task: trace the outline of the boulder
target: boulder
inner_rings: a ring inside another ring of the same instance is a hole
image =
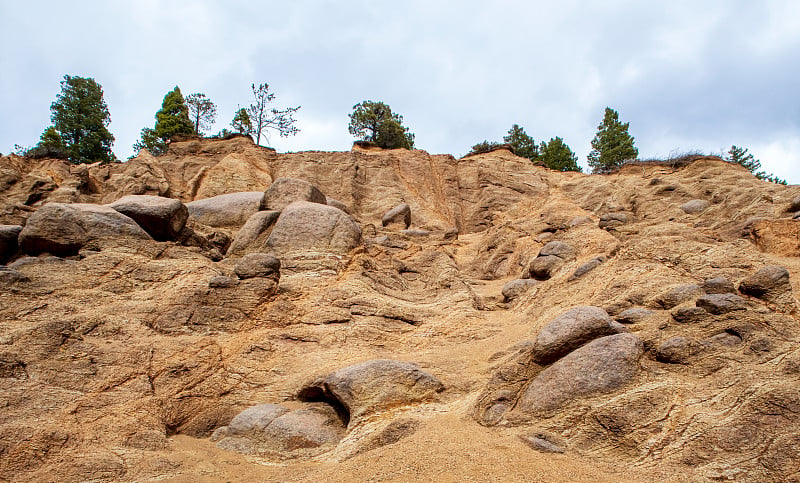
[[[26,254],[35,255],[46,252],[59,256],[76,255],[83,246],[91,242],[117,244],[124,238],[147,240],[152,239],[135,221],[111,208],[104,205],[48,203],[31,215],[19,236],[20,247]]]
[[[682,303],[702,295],[702,290],[697,284],[686,284],[674,287],[656,297],[654,301],[656,307],[664,309],[670,309]]]
[[[674,364],[684,364],[688,363],[692,355],[696,354],[697,345],[694,340],[684,337],[677,336],[668,339],[661,344],[656,351],[656,359],[662,362]]]
[[[741,297],[731,293],[724,293],[722,294],[710,294],[699,297],[696,302],[696,306],[704,308],[708,312],[712,314],[718,315],[734,311],[742,310],[746,310],[746,301]]]
[[[622,225],[627,224],[630,220],[630,215],[625,212],[612,212],[600,216],[600,219],[598,224],[599,228],[604,229],[615,228]]]
[[[358,224],[344,212],[334,207],[311,202],[299,201],[291,204],[282,211],[275,224],[267,240],[267,247],[278,253],[286,253],[300,251],[314,251],[344,254],[361,244],[361,230]]]
[[[28,282],[29,278],[22,273],[10,267],[0,266],[0,284],[12,284],[20,282]]]
[[[412,237],[425,237],[430,235],[430,231],[422,229],[403,229],[402,231],[401,229],[401,234]]]
[[[556,256],[566,261],[574,258],[576,251],[571,245],[560,241],[551,241],[541,248],[538,255],[539,257]]]
[[[356,421],[370,414],[393,407],[431,400],[445,388],[439,379],[423,371],[412,363],[381,359],[368,361],[341,369],[304,387],[298,395],[302,399],[312,401],[325,400],[342,407],[347,414],[350,421]]]
[[[650,310],[644,308],[638,307],[627,309],[619,313],[615,318],[616,321],[625,324],[631,324],[639,322],[653,314],[654,312]]]
[[[261,210],[274,210],[281,211],[293,202],[302,201],[323,204],[327,204],[327,198],[317,187],[307,181],[291,178],[279,178],[274,181],[264,194],[260,207]]]
[[[326,204],[341,210],[348,214],[351,214],[349,207],[342,202],[336,199],[329,197],[326,196]]]
[[[209,288],[229,288],[234,287],[239,284],[239,279],[221,275],[212,277],[209,281]]]
[[[679,208],[688,214],[693,214],[701,212],[705,210],[710,206],[710,202],[705,200],[697,199],[693,199],[681,205]]]
[[[759,270],[754,274],[748,277],[741,282],[738,289],[745,294],[757,297],[761,297],[772,291],[780,291],[791,290],[791,286],[789,280],[789,272],[784,267],[778,266],[768,266]]]
[[[385,213],[382,218],[382,226],[386,227],[389,226],[398,226],[406,230],[411,225],[411,211],[410,206],[406,203],[401,203]]]
[[[708,279],[701,284],[701,287],[705,293],[712,294],[735,293],[736,289],[733,283],[727,279],[722,277],[718,277],[716,278]]]
[[[23,227],[19,225],[0,225],[0,265],[7,263],[17,252],[19,247],[18,244],[18,238]]]
[[[248,220],[250,216],[259,211],[265,194],[260,192],[236,192],[193,201],[186,204],[190,217],[203,225],[214,227],[240,227]]]
[[[326,404],[305,404],[301,409],[291,410],[283,406],[274,404],[263,404],[251,407],[243,411],[233,418],[229,425],[217,429],[211,438],[221,448],[246,454],[267,455],[283,458],[309,457],[314,456],[328,449],[340,441],[345,433],[345,426],[335,409]]]
[[[634,334],[617,334],[597,339],[575,350],[538,374],[527,387],[513,412],[515,416],[529,419],[527,415],[545,413],[558,408],[565,404],[587,396],[615,391],[630,381],[636,375],[644,348],[642,341]]]
[[[242,255],[253,252],[263,252],[266,248],[267,244],[267,240],[280,214],[279,211],[268,210],[266,211],[260,211],[250,216],[245,224],[240,228],[227,251],[227,256],[235,256]]]
[[[109,205],[113,209],[131,218],[156,240],[162,241],[173,240],[184,227],[188,218],[189,211],[184,204],[176,199],[147,195],[129,195],[119,199]]]
[[[790,205],[787,211],[794,212],[800,211],[800,195],[796,195],[798,196],[793,197],[790,203]]]
[[[754,274],[741,281],[739,285],[739,291],[744,294],[756,297],[775,305],[778,310],[785,312],[792,312],[796,310],[796,303],[789,278],[789,273],[784,267],[776,266],[768,266],[761,269]]]
[[[702,307],[680,307],[671,312],[672,317],[676,322],[683,323],[696,323],[705,320],[710,314]]]
[[[599,266],[605,261],[606,261],[606,257],[603,256],[594,258],[583,264],[578,267],[573,274],[569,277],[568,281],[573,281],[585,275]]]
[[[532,360],[536,363],[542,365],[550,364],[591,341],[598,338],[627,331],[622,325],[612,319],[602,308],[591,306],[581,306],[572,309],[560,315],[544,326],[535,339],[531,352]]]
[[[257,278],[255,277],[266,278],[270,278],[277,281],[280,277],[280,269],[281,263],[279,259],[271,255],[263,253],[251,253],[244,256],[236,265],[234,271],[240,279]]]
[[[557,256],[552,255],[550,256],[541,256],[533,259],[528,268],[529,277],[539,280],[547,280],[565,263],[563,259]]]
[[[516,279],[518,280],[513,280],[505,284],[502,289],[502,295],[507,302],[515,299],[536,285],[541,282],[536,280],[526,279]]]

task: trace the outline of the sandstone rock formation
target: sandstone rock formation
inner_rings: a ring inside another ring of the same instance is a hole
[[[155,239],[161,241],[174,240],[184,227],[188,218],[189,212],[185,205],[178,200],[162,197],[143,195],[128,195],[110,204],[111,208],[131,218]]]
[[[15,481],[192,481],[463,480],[514,480],[523,475],[550,481],[623,481],[684,480],[792,481],[800,470],[800,340],[795,295],[800,279],[799,221],[793,218],[797,187],[760,182],[745,169],[712,157],[698,157],[680,165],[638,162],[609,175],[554,172],[502,149],[461,159],[419,151],[354,148],[351,152],[276,153],[241,137],[173,142],[164,156],[140,155],[125,163],[73,166],[59,160],[0,156],[0,222],[3,226],[0,278],[0,479]],[[169,198],[195,209],[174,240],[156,241],[133,219],[104,206],[131,195]],[[324,201],[289,204],[279,213],[260,209],[264,194],[280,177],[305,180],[327,196]],[[384,227],[381,218],[401,200],[410,206],[415,234],[403,233],[405,223]],[[547,326],[575,307],[593,307],[596,319]],[[554,262],[546,280],[525,279],[537,258]],[[680,207],[693,200],[707,200],[706,208],[690,213]]]

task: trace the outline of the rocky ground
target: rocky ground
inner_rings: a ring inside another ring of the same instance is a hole
[[[339,153],[310,152],[278,154],[244,138],[174,142],[167,155],[155,158],[145,152],[125,164],[71,166],[61,161],[0,157],[0,348],[0,479],[19,481],[308,481],[326,479],[361,481],[653,481],[800,481],[800,348],[795,293],[800,282],[800,189],[761,182],[744,169],[712,157],[630,165],[611,175],[551,172],[503,150],[461,159],[419,151],[362,149]]]

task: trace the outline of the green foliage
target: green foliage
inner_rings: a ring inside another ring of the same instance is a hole
[[[758,171],[761,167],[761,162],[750,153],[749,153],[747,148],[743,148],[732,145],[725,160],[732,163],[740,164],[752,173],[759,179],[779,184],[786,185],[787,181],[778,177],[771,173],[767,173],[764,171]]]
[[[603,121],[598,127],[598,131],[591,143],[592,149],[588,156],[589,165],[593,168],[593,172],[608,172],[620,167],[627,160],[635,159],[638,155],[638,149],[634,147],[634,138],[628,133],[629,123],[620,123],[619,114],[613,109],[606,107]]]
[[[43,133],[38,144],[26,152],[25,156],[33,158],[48,158],[69,159],[69,154],[66,145],[58,132],[54,126],[49,126]]]
[[[208,129],[213,125],[217,113],[216,106],[205,94],[199,93],[195,93],[187,96],[185,99],[189,112],[190,119],[194,126],[194,131],[198,136],[202,135],[202,132]]]
[[[166,153],[171,138],[175,135],[191,135],[195,134],[194,125],[189,117],[189,110],[178,86],[167,93],[163,100],[161,109],[155,115],[156,121],[154,129],[142,128],[141,137],[133,146],[134,150],[139,150],[145,148],[153,155],[161,155]]]
[[[260,139],[263,133],[267,137],[266,130],[271,129],[277,131],[281,137],[287,137],[290,135],[296,135],[300,130],[293,125],[296,121],[293,116],[296,111],[300,109],[301,106],[281,110],[274,108],[269,109],[268,104],[274,100],[275,94],[269,92],[269,85],[265,83],[258,85],[252,84],[251,88],[253,92],[255,102],[246,109],[252,127],[252,131],[256,136],[256,144],[260,144]]]
[[[94,79],[65,75],[61,83],[61,92],[51,106],[51,119],[54,129],[64,144],[70,162],[75,163],[109,162],[116,159],[111,150],[115,137],[106,129],[110,121],[110,113],[104,100],[102,88]]]
[[[515,155],[527,158],[533,161],[539,156],[538,147],[533,138],[526,133],[523,128],[516,124],[514,124],[508,132],[508,135],[503,138],[504,142],[510,145]]]
[[[492,151],[497,148],[500,144],[496,142],[490,142],[487,140],[485,140],[472,146],[471,150],[467,154],[467,156],[488,153]]]
[[[245,108],[240,108],[237,112],[232,121],[231,124],[234,130],[240,134],[246,135],[250,135],[253,131],[252,124],[248,113]]]
[[[382,102],[366,100],[353,106],[353,113],[349,114],[350,120],[348,129],[351,134],[365,141],[372,142],[383,149],[394,149],[399,148],[414,149],[414,134],[410,133],[408,128],[402,125],[403,119],[401,115],[392,112],[391,107]]]
[[[543,162],[548,168],[559,171],[573,171],[582,172],[582,168],[577,163],[577,157],[573,151],[563,141],[561,137],[554,137],[548,143],[542,142],[539,148],[539,155],[537,160]]]

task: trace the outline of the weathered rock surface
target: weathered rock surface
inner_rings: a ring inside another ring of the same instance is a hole
[[[36,255],[45,252],[60,256],[74,255],[89,242],[99,245],[124,243],[125,238],[144,240],[151,240],[150,236],[130,218],[105,205],[48,203],[31,216],[19,235],[20,248],[27,254]]]
[[[619,313],[615,318],[616,321],[625,324],[633,324],[639,322],[653,314],[654,312],[650,310],[639,307],[627,309]]]
[[[291,204],[282,211],[275,224],[267,240],[267,246],[278,254],[303,251],[328,252],[343,255],[359,245],[361,241],[361,230],[359,225],[348,215],[342,211],[327,205],[309,202],[299,201]]]
[[[692,284],[687,284],[674,287],[661,294],[654,299],[655,308],[670,309],[685,302],[693,299],[703,294],[702,290],[698,285]]]
[[[734,311],[745,310],[747,308],[745,300],[737,295],[729,293],[725,293],[721,294],[712,294],[699,297],[696,302],[696,306],[704,308],[708,313],[719,315]]]
[[[317,187],[305,180],[289,178],[280,178],[275,180],[271,186],[265,191],[260,207],[261,210],[270,210],[281,211],[293,202],[302,201],[323,204],[327,204],[327,197]]]
[[[538,281],[529,279],[517,279],[506,283],[503,287],[501,292],[506,302],[507,301],[512,301],[538,284]]]
[[[5,264],[18,252],[18,238],[19,234],[22,230],[22,226],[18,225],[0,225],[0,264]]]
[[[792,288],[789,278],[789,272],[784,267],[778,266],[768,266],[763,268],[741,281],[739,285],[739,290],[741,293],[757,297],[772,303],[779,307],[780,310],[790,312],[796,310],[796,303],[794,299]]]
[[[237,276],[241,279],[256,278],[256,277],[273,279],[277,281],[280,277],[280,271],[281,263],[279,259],[271,255],[263,253],[251,253],[244,256],[236,265],[234,270]]]
[[[299,393],[301,398],[308,400],[323,400],[334,401],[345,409],[348,415],[348,422],[357,421],[370,414],[395,407],[434,399],[438,393],[444,390],[444,385],[435,377],[421,370],[414,364],[391,360],[372,360],[341,369],[304,387]]]
[[[549,412],[573,401],[593,395],[615,391],[631,381],[638,371],[639,359],[644,351],[642,341],[634,334],[617,334],[600,338],[572,352],[541,372],[529,385],[518,402],[514,411],[519,418],[523,414],[536,414]]]
[[[410,206],[406,203],[401,203],[385,213],[382,217],[381,222],[384,227],[396,226],[406,230],[411,224],[411,211]]]
[[[706,200],[697,199],[693,199],[681,205],[679,208],[688,214],[692,214],[699,213],[705,210],[710,206],[710,202]]]
[[[200,223],[212,227],[240,227],[254,214],[259,211],[264,197],[264,192],[235,192],[193,201],[186,204],[190,217]]]
[[[602,308],[589,306],[574,308],[560,315],[543,327],[535,339],[531,352],[532,360],[538,364],[545,365],[553,362],[593,340],[602,337],[624,332],[625,328],[610,317]]]
[[[733,283],[728,279],[721,277],[717,277],[704,281],[701,286],[701,287],[706,294],[712,294],[735,293],[736,289]]]
[[[698,351],[698,347],[696,341],[686,337],[677,336],[668,339],[661,344],[656,351],[656,359],[662,362],[676,364],[687,364],[693,355]]]
[[[267,240],[281,212],[268,210],[269,211],[260,211],[250,216],[247,221],[239,230],[230,245],[227,252],[227,256],[233,256],[242,255],[253,252],[262,252],[267,250]]]
[[[582,277],[599,266],[606,261],[606,257],[596,257],[581,265],[576,269],[570,277],[568,281],[573,281],[578,279]]]
[[[174,240],[184,227],[188,218],[189,212],[185,205],[178,200],[164,197],[145,195],[128,195],[108,205],[113,209],[131,218],[156,240],[162,241],[169,240]]]

